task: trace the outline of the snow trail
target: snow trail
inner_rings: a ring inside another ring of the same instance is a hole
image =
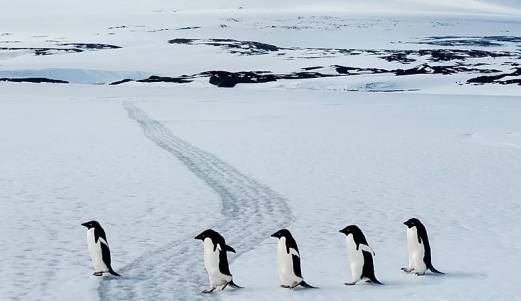
[[[201,231],[210,227],[222,232],[228,243],[236,249],[237,254],[231,256],[231,260],[250,250],[267,238],[273,232],[291,223],[294,219],[286,200],[270,188],[243,174],[217,157],[174,136],[171,131],[159,122],[150,118],[146,113],[129,101],[123,104],[131,119],[135,120],[142,128],[146,137],[184,163],[188,169],[210,186],[220,197],[222,209],[222,219],[214,225],[201,224]],[[161,248],[144,254],[126,266],[118,270],[124,277],[117,279],[106,278],[100,282],[98,293],[101,300],[204,300],[200,292],[207,284],[207,277],[202,264],[202,247],[199,242],[195,241],[191,232],[183,239],[170,242]],[[240,284],[240,278],[236,282]]]

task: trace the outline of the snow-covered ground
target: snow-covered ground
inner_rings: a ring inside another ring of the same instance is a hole
[[[521,54],[521,22],[518,1],[372,1],[371,6],[362,1],[228,1],[133,1],[43,1],[27,0],[0,10],[0,80],[0,108],[0,279],[0,300],[199,300],[213,298],[199,294],[208,284],[202,261],[202,245],[192,237],[208,227],[221,232],[238,254],[229,253],[234,281],[246,288],[215,293],[215,298],[226,300],[405,300],[417,297],[426,300],[520,300],[515,274],[521,267],[520,254],[521,174],[521,86],[512,82],[521,78],[516,72]],[[349,288],[342,284],[350,280],[344,239],[338,230],[350,224],[360,225],[375,253],[376,274],[385,286],[359,285]],[[278,287],[275,239],[268,236],[282,227],[289,227],[299,244],[305,280],[320,290],[286,290]],[[447,275],[418,277],[404,274],[399,269],[407,264],[405,227],[402,222],[415,215],[424,221],[430,234],[434,265]],[[81,223],[95,218],[104,226],[112,251],[114,269],[124,276],[118,279],[93,277]],[[210,85],[208,71],[266,71],[280,77],[267,83],[240,83],[230,90]],[[154,76],[190,79],[187,83],[137,82]],[[11,82],[29,77],[68,82],[35,84]],[[505,75],[481,86],[466,82],[472,78]],[[130,81],[112,86],[107,84],[126,79]]]

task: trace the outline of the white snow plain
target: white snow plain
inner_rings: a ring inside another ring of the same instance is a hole
[[[382,74],[286,80],[260,84],[240,84],[231,89],[213,87],[205,77],[186,84],[129,82],[112,87],[106,84],[122,78],[141,79],[151,75],[176,76],[214,70],[240,71],[257,70],[290,73],[306,67],[339,65],[388,69],[412,66],[370,55],[326,55],[316,49],[471,49],[514,53],[518,57],[474,58],[459,61],[508,73],[520,54],[519,42],[507,42],[486,46],[435,46],[416,43],[433,36],[475,37],[494,36],[521,37],[521,23],[515,1],[438,1],[434,8],[426,1],[373,1],[375,8],[358,1],[323,1],[319,9],[314,1],[255,3],[248,1],[217,2],[213,1],[87,2],[30,0],[8,5],[0,12],[0,48],[19,47],[27,50],[0,50],[0,78],[45,77],[67,81],[71,84],[0,83],[0,300],[200,300],[213,298],[199,294],[208,284],[202,261],[202,245],[192,238],[207,227],[221,232],[238,254],[229,254],[234,281],[245,289],[220,291],[213,296],[222,300],[412,300],[521,300],[516,283],[520,252],[521,176],[521,88],[517,85],[468,85],[465,81],[478,75],[465,72],[450,75],[428,74],[401,76]],[[376,253],[375,270],[384,287],[365,284],[347,287],[342,284],[350,280],[344,237],[337,231],[349,224],[358,224]],[[304,279],[319,290],[289,290],[278,287],[275,240],[268,235],[287,226],[299,243]],[[408,262],[404,221],[414,216],[425,222],[431,241],[433,264],[447,275],[416,277],[399,271]],[[104,226],[113,255],[113,268],[124,276],[94,278],[81,223],[95,218]],[[226,48],[207,45],[171,45],[168,40],[176,38],[208,39],[220,38],[267,43],[288,49],[273,54],[243,55],[230,53]],[[100,43],[117,45],[123,48],[36,55],[26,48],[64,47],[60,43]],[[422,56],[416,60],[438,66],[452,62],[433,62]]]

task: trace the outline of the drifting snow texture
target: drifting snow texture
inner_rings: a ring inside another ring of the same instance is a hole
[[[218,292],[216,298],[224,300],[440,300],[519,300],[515,271],[520,270],[520,215],[521,133],[519,85],[486,84],[477,86],[464,84],[478,73],[498,69],[480,80],[518,82],[519,18],[489,14],[513,14],[517,11],[498,7],[495,2],[457,1],[291,1],[46,1],[30,0],[3,5],[0,14],[0,78],[55,78],[72,84],[28,84],[0,82],[0,221],[1,225],[0,298],[8,300],[198,300],[207,282],[202,261],[202,246],[192,238],[206,228],[215,227],[239,253],[232,255],[231,271],[243,290]],[[338,230],[349,224],[359,224],[375,252],[376,275],[387,285],[344,287],[341,283],[350,281],[344,239]],[[160,83],[160,79],[182,78],[210,70],[255,71],[259,74],[291,74],[297,71],[343,74],[339,77],[300,79],[237,86],[230,90],[212,87],[204,77],[185,84]],[[268,234],[288,225],[301,249],[303,276],[321,290],[286,290],[279,288],[276,269],[276,242]],[[448,275],[419,277],[402,274],[399,268],[407,264],[404,220],[414,216],[421,218],[430,234],[434,264]],[[93,277],[81,223],[93,219],[101,221],[110,242],[114,269],[124,274],[120,279]],[[118,45],[94,51],[75,51],[76,43]],[[127,82],[117,86],[93,85],[117,80],[145,78],[155,83]],[[432,55],[466,54],[464,58],[449,58],[450,63],[436,61]],[[204,43],[168,44],[174,39],[192,39]],[[231,46],[207,44],[224,38]],[[355,93],[351,91],[391,91],[396,93]],[[492,55],[467,57],[467,53]]]
[[[162,300],[198,298],[197,292],[207,285],[202,264],[202,246],[192,237],[205,228],[216,227],[239,253],[230,267],[236,281],[247,288],[218,294],[228,300],[283,300],[297,297],[303,300],[345,300],[345,296],[375,300],[386,298],[405,300],[413,296],[427,300],[446,298],[488,300],[494,296],[516,299],[517,286],[504,278],[521,267],[517,258],[519,227],[515,227],[520,211],[517,199],[521,193],[516,177],[521,171],[519,166],[521,142],[517,98],[407,94],[381,94],[375,95],[293,91],[268,91],[173,88],[167,90],[131,87],[110,87],[35,86],[25,93],[22,85],[4,85],[1,113],[3,143],[1,189],[4,254],[0,294],[14,300],[75,298],[80,300],[137,299],[150,296]],[[269,238],[270,231],[292,220],[283,209],[284,203],[273,191],[282,193],[296,221],[289,226],[300,246],[304,278],[322,288],[316,291],[290,291],[279,288],[276,270],[276,241]],[[344,238],[336,231],[348,224],[359,224],[376,253],[374,268],[386,287],[359,286],[348,288],[341,284],[349,280]],[[424,221],[431,237],[434,264],[448,275],[441,277],[404,275],[399,268],[407,264],[404,220],[416,215]],[[102,221],[112,248],[114,269],[123,273],[123,279],[94,278],[80,222],[93,218]],[[122,108],[120,99],[142,99],[137,105],[126,103]],[[72,102],[61,95],[75,95]],[[30,100],[36,92],[39,100]]]
[[[239,251],[238,255],[252,249],[269,235],[278,229],[287,226],[292,220],[291,212],[284,199],[267,187],[246,176],[216,157],[191,145],[176,137],[159,122],[151,119],[141,110],[131,103],[126,102],[125,107],[130,117],[139,123],[147,137],[160,147],[176,157],[218,194],[222,202],[222,221],[212,226],[216,229],[222,229],[223,233],[229,233],[226,237],[231,245]],[[151,298],[157,300],[170,299],[165,297],[164,291],[178,300],[194,300],[203,299],[200,293],[202,285],[206,283],[206,278],[202,270],[192,271],[201,258],[195,254],[201,253],[201,246],[195,243],[192,236],[182,240],[173,242],[155,251],[146,253],[119,271],[131,277],[126,281],[104,281],[99,289],[100,300],[141,300]]]
[[[192,106],[178,105],[167,102],[142,104],[149,114],[160,120],[172,120],[168,124],[181,137],[189,137],[192,142],[213,152],[239,168],[254,175],[274,189],[288,196],[296,221],[291,227],[301,250],[304,278],[322,289],[315,291],[288,291],[277,287],[275,239],[266,238],[265,243],[237,259],[232,266],[236,280],[247,288],[242,291],[222,293],[223,298],[231,300],[280,300],[296,298],[307,300],[345,300],[346,296],[371,300],[421,298],[426,300],[470,298],[480,300],[498,295],[516,298],[514,282],[504,281],[503,275],[511,275],[510,270],[519,268],[520,264],[515,258],[520,245],[512,238],[520,234],[519,228],[508,226],[516,223],[520,208],[516,198],[521,192],[515,175],[521,171],[521,166],[508,163],[521,159],[518,149],[521,126],[517,116],[521,107],[515,98],[459,96],[335,94],[292,92],[243,91],[218,93],[220,101],[199,103],[196,99]],[[375,266],[377,275],[387,286],[381,287],[366,285],[345,288],[342,283],[350,280],[345,249],[345,240],[338,230],[349,224],[359,224],[376,253]],[[399,269],[407,264],[405,226],[401,223],[412,216],[417,216],[425,222],[431,238],[433,263],[448,275],[419,277],[404,274]],[[490,258],[501,258],[509,266],[499,266]],[[228,133],[235,139],[221,140],[220,132]],[[495,244],[484,243],[482,237],[494,237]],[[216,99],[205,94],[199,100]]]

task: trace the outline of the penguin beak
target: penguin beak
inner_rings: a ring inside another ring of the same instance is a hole
[[[88,228],[88,223],[82,223],[81,225]]]
[[[197,235],[194,239],[199,240],[203,240],[204,239],[202,235],[203,234],[201,234]]]
[[[278,236],[279,238],[278,233],[275,233],[270,236],[271,237],[278,238]]]
[[[408,221],[407,221],[403,223],[404,225],[409,226],[409,225]]]

